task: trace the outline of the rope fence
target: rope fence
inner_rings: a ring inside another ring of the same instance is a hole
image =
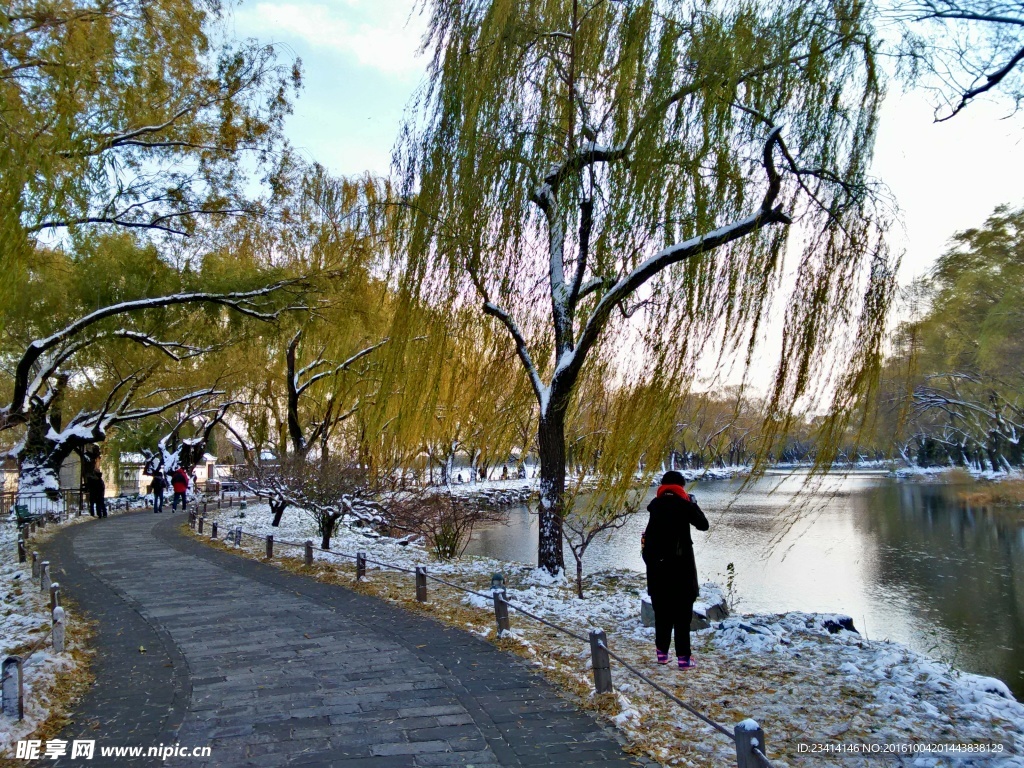
[[[625,670],[663,695],[684,710],[732,741],[736,751],[736,765],[740,768],[772,768],[772,764],[767,757],[764,732],[756,721],[747,719],[735,725],[732,730],[710,718],[637,669],[620,655],[610,650],[605,632],[599,629],[592,629],[588,637],[546,619],[507,599],[505,588],[494,588],[489,595],[428,573],[425,565],[412,568],[368,558],[364,552],[350,553],[327,549],[330,554],[356,561],[356,580],[360,581],[365,575],[367,564],[383,569],[415,575],[417,602],[427,602],[427,581],[432,581],[458,591],[493,601],[498,637],[509,631],[508,609],[581,642],[590,644],[595,692],[600,694],[613,692],[610,660],[613,660]],[[261,536],[243,531],[239,524],[225,533],[225,540],[241,546],[242,537],[266,543],[266,558],[273,557],[273,546],[278,545],[304,549],[306,566],[313,562],[313,543],[310,539],[303,543],[275,539],[272,535]],[[202,532],[205,519],[196,512],[190,512],[189,523],[193,529]],[[210,538],[217,538],[217,523],[213,522]]]

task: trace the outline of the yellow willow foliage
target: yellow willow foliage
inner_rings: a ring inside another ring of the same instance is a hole
[[[438,468],[451,453],[457,453],[480,466],[492,466],[530,448],[523,444],[521,421],[532,409],[532,393],[502,339],[469,310],[450,315],[419,304],[400,302],[393,315],[390,340],[376,359],[380,385],[373,406],[359,413],[363,460],[378,467],[426,470],[432,460]]]
[[[875,389],[886,314],[894,288],[894,264],[883,239],[888,220],[879,188],[868,175],[884,83],[877,65],[872,6],[862,0],[757,2],[752,0],[645,0],[629,3],[577,0],[431,0],[427,43],[432,69],[398,145],[408,289],[436,306],[483,309],[531,378],[536,401],[556,422],[569,402],[580,413],[599,405],[578,394],[597,373],[647,404],[653,424],[662,411],[657,397],[680,398],[693,381],[734,360],[767,387],[757,458],[765,461],[799,422],[795,412],[828,411],[820,426],[823,463],[848,435],[852,419]],[[782,352],[777,360],[760,360],[758,346],[775,299],[782,305]],[[632,460],[643,451],[624,435],[613,444]],[[652,448],[667,444],[653,430],[645,436]],[[572,453],[572,430],[566,428],[565,449]]]
[[[15,278],[31,266],[35,238],[51,238],[102,225],[167,234],[193,234],[211,217],[261,210],[246,194],[249,171],[256,169],[272,177],[282,144],[282,120],[290,110],[288,89],[299,86],[299,69],[277,64],[274,49],[251,42],[222,46],[216,41],[225,30],[218,0],[12,0],[0,16],[0,230],[0,270]],[[0,300],[19,287],[17,279],[4,281]]]

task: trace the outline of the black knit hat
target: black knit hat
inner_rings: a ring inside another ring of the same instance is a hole
[[[661,481],[661,485],[673,485],[684,486],[685,482],[683,475],[680,472],[672,470],[664,474]]]

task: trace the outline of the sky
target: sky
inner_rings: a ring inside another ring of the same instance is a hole
[[[423,76],[425,58],[416,54],[425,22],[413,0],[295,0],[288,2],[249,0],[236,9],[232,20],[237,35],[279,44],[286,55],[298,55],[304,63],[304,87],[286,128],[290,141],[311,160],[315,159],[336,175],[386,174],[403,114]],[[875,175],[891,188],[902,215],[891,242],[904,253],[899,282],[904,283],[926,271],[955,232],[980,225],[998,204],[1024,205],[1024,114],[1009,118],[1007,106],[978,101],[952,120],[936,124],[925,93],[902,93],[894,83],[884,105],[874,167]]]

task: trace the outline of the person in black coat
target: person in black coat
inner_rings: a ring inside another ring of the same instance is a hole
[[[107,518],[107,511],[105,501],[105,485],[101,471],[97,469],[87,478],[87,489],[89,497],[89,511],[91,516],[103,518]]]
[[[158,513],[162,512],[164,497],[164,492],[167,486],[167,482],[162,471],[158,469],[154,474],[150,486],[150,490],[153,495],[153,503],[154,513]]]
[[[695,666],[691,653],[689,631],[694,603],[699,592],[695,560],[690,532],[690,525],[701,531],[709,530],[709,524],[703,512],[684,489],[684,478],[679,472],[671,471],[664,475],[656,496],[648,506],[650,519],[642,539],[642,555],[647,567],[648,589],[655,615],[655,638],[658,664],[668,663],[668,654],[674,628],[678,665],[680,669],[689,669]]]

